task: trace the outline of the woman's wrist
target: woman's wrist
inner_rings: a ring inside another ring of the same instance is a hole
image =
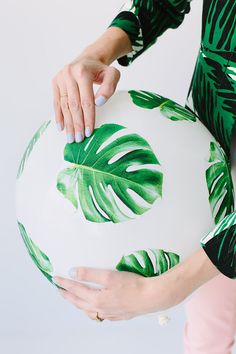
[[[169,270],[157,277],[147,278],[144,279],[144,288],[147,293],[146,297],[148,297],[153,305],[152,311],[163,311],[180,303],[199,287],[219,274],[219,271],[210,260],[205,251],[201,248],[190,257]],[[159,280],[162,276],[162,281]]]
[[[124,55],[132,51],[132,46],[129,37],[126,32],[119,28],[115,27],[110,27],[105,31],[101,37],[100,37],[94,42],[86,47],[80,55],[80,57],[83,56],[89,57],[93,59],[97,59],[104,63],[104,64],[109,65],[115,60]]]
[[[212,262],[207,255],[202,247],[191,256],[183,262],[179,264],[179,277],[185,281],[189,283],[191,292],[199,287],[219,274],[221,273],[217,268]]]

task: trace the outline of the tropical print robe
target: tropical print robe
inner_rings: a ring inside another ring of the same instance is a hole
[[[236,0],[203,0],[202,26],[201,43],[195,67],[186,102],[186,107],[195,113],[223,147],[230,163],[231,141],[236,114]],[[128,0],[122,7],[108,27],[116,26],[122,29],[128,34],[132,44],[132,52],[117,59],[119,64],[125,66],[129,65],[146,50],[156,42],[158,37],[169,28],[177,28],[183,21],[185,16],[190,10],[190,0]],[[236,279],[236,211],[229,213],[220,220],[214,229],[200,240],[201,245],[210,259],[220,271],[228,277]]]

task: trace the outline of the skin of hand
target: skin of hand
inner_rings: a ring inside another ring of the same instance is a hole
[[[180,303],[189,295],[199,287],[220,273],[210,260],[203,249],[201,248],[186,260],[180,263],[166,272],[158,276],[147,278],[131,272],[83,267],[72,268],[69,274],[72,274],[74,280],[57,276],[53,277],[54,282],[64,289],[59,289],[59,293],[67,300],[78,308],[82,310],[92,319],[96,319],[97,312],[102,319],[114,321],[131,319],[131,318],[153,312],[163,311]],[[100,288],[94,288],[81,282],[89,282],[99,284]]]
[[[114,93],[120,77],[120,71],[114,67],[108,65],[117,58],[132,50],[131,44],[128,35],[122,30],[118,28],[112,27],[106,30],[104,34],[93,43],[84,49],[84,51],[74,60],[70,63],[65,65],[55,76],[52,81],[54,102],[55,119],[57,124],[58,130],[61,131],[66,127],[67,139],[68,143],[79,142],[83,141],[84,137],[88,137],[93,133],[95,122],[95,106],[102,106]],[[95,95],[93,89],[93,84],[101,85]]]

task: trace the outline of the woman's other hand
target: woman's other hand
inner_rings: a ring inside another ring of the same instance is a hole
[[[200,248],[186,260],[178,264],[166,272],[158,276],[146,278],[137,274],[124,271],[120,271],[82,267],[76,267],[70,270],[70,274],[73,280],[66,278],[54,276],[53,281],[64,289],[59,291],[63,297],[78,308],[82,310],[92,319],[96,319],[96,311],[101,318],[114,321],[131,319],[131,318],[153,312],[162,311],[181,303],[184,299],[203,284],[216,276],[220,273],[208,257],[203,249]],[[82,284],[81,281],[99,284],[103,287],[99,289],[94,289],[89,286]]]
[[[118,69],[108,65],[94,55],[90,55],[86,49],[80,56],[70,63],[64,66],[56,75],[53,79],[54,106],[56,123],[59,131],[66,129],[68,143],[83,141],[84,137],[88,137],[93,133],[95,122],[95,105],[100,106],[104,104],[114,93],[120,77],[120,73]],[[93,91],[93,84],[98,84],[100,87],[95,95]]]

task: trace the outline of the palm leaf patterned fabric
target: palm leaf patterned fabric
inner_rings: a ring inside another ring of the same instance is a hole
[[[185,0],[172,0],[168,1],[146,0],[128,0],[121,8],[118,14],[108,27],[117,27],[121,28],[129,35],[132,45],[132,52],[118,59],[119,65],[127,66],[147,49],[156,42],[157,38],[165,32],[169,28],[177,28],[182,22],[186,13],[189,12],[189,1]]]
[[[236,118],[236,0],[203,0],[201,44],[199,50],[194,71],[190,85],[185,107],[197,116],[213,135],[224,150],[226,162],[230,165],[230,157],[232,136]],[[183,22],[185,16],[190,10],[191,0],[128,0],[121,8],[119,12],[108,27],[119,27],[127,33],[131,41],[132,47],[131,52],[117,59],[120,65],[127,66],[154,44],[163,33],[170,28],[175,29]],[[220,211],[224,218],[216,217],[218,222],[215,229],[199,242],[211,260],[220,271],[228,277],[236,279],[236,212],[232,210],[232,202],[230,206]]]

